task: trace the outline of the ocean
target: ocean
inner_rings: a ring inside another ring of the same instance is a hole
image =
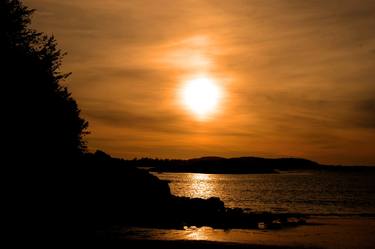
[[[242,208],[250,212],[261,212],[265,211],[276,212],[286,212],[301,213],[309,215],[338,215],[342,216],[349,215],[375,215],[375,173],[345,172],[287,172],[278,174],[210,174],[184,173],[152,173],[159,178],[168,181],[172,194],[179,196],[206,198],[214,196],[218,197],[224,202],[226,207],[236,208],[234,207]]]
[[[168,180],[172,195],[205,198],[215,196],[223,200],[226,206],[233,208],[238,207],[250,212],[261,212],[265,211],[302,213],[308,215],[307,225],[292,228],[276,230],[258,229],[232,229],[226,230],[207,227],[184,227],[184,229],[168,229],[133,227],[120,227],[117,234],[123,238],[130,240],[147,240],[168,241],[172,244],[176,241],[207,241],[226,242],[266,246],[278,245],[287,248],[294,247],[292,246],[333,249],[374,249],[375,217],[375,173],[331,172],[315,172],[285,172],[278,174],[243,174],[239,175],[225,174],[168,173],[154,173],[159,179]]]

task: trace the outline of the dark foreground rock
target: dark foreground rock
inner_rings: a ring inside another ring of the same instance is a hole
[[[68,163],[56,161],[52,164],[36,164],[30,168],[25,162],[24,166],[14,166],[11,174],[12,184],[7,185],[12,191],[9,200],[12,212],[16,214],[9,217],[11,221],[8,230],[15,231],[13,241],[23,241],[29,244],[33,241],[37,244],[49,245],[58,241],[66,247],[73,245],[80,245],[75,241],[83,241],[83,245],[88,241],[95,241],[95,231],[108,230],[117,226],[132,226],[181,229],[187,226],[209,226],[215,228],[278,228],[300,224],[300,219],[296,222],[290,222],[291,217],[303,218],[302,216],[286,214],[278,215],[266,213],[247,213],[240,209],[234,209],[226,208],[224,204],[219,198],[213,197],[206,200],[195,198],[178,197],[171,194],[168,183],[159,179],[148,172],[126,164],[123,160],[113,158],[102,152],[98,152],[94,154],[86,154]],[[24,239],[20,240],[20,233]]]

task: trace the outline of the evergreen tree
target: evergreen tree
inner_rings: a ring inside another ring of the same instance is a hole
[[[8,139],[4,139],[12,155],[18,155],[25,158],[51,162],[65,162],[76,158],[83,153],[86,147],[84,136],[87,132],[88,123],[80,115],[80,111],[75,101],[66,87],[61,84],[69,75],[60,71],[63,54],[57,47],[55,38],[36,31],[31,28],[31,16],[34,11],[23,5],[21,0],[0,0],[0,74],[4,114],[3,118],[5,126],[3,132]]]

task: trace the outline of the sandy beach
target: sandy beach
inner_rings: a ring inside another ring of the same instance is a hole
[[[293,246],[286,246],[264,245],[253,244],[233,243],[227,242],[205,241],[199,240],[195,241],[193,240],[171,240],[167,241],[161,240],[123,240],[118,242],[109,244],[103,245],[103,248],[135,248],[170,249],[192,249],[190,248],[199,249],[217,249],[221,248],[226,249],[314,249],[317,247]],[[97,248],[101,247],[97,243]]]
[[[113,237],[113,246],[126,246],[137,247],[144,246],[154,248],[262,248],[316,248],[339,249],[372,249],[375,243],[375,218],[371,217],[313,217],[308,220],[308,225],[277,230],[253,230],[235,229],[226,231],[219,229],[213,229],[208,227],[194,228],[188,228],[184,230],[156,229],[134,228],[120,228]]]

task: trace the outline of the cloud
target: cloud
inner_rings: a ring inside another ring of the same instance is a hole
[[[374,138],[375,54],[375,2],[371,0],[316,1],[282,0],[259,1],[191,0],[170,1],[166,0],[109,1],[91,0],[74,1],[42,0],[26,0],[26,4],[38,10],[33,21],[37,29],[54,34],[63,50],[69,52],[63,63],[65,71],[72,71],[73,75],[67,83],[91,125],[90,146],[104,149],[119,156],[132,156],[186,157],[210,154],[233,156],[252,154],[276,156],[285,155],[306,157],[327,163],[356,163],[375,164],[375,154],[369,148],[374,147]],[[199,123],[179,104],[176,92],[186,78],[204,73],[218,80],[226,92],[226,97],[218,115],[209,122]]]
[[[356,114],[352,118],[352,122],[357,126],[361,128],[365,128],[374,130],[375,132],[375,98],[371,98],[373,99],[367,99],[359,101],[355,106],[353,113]]]

